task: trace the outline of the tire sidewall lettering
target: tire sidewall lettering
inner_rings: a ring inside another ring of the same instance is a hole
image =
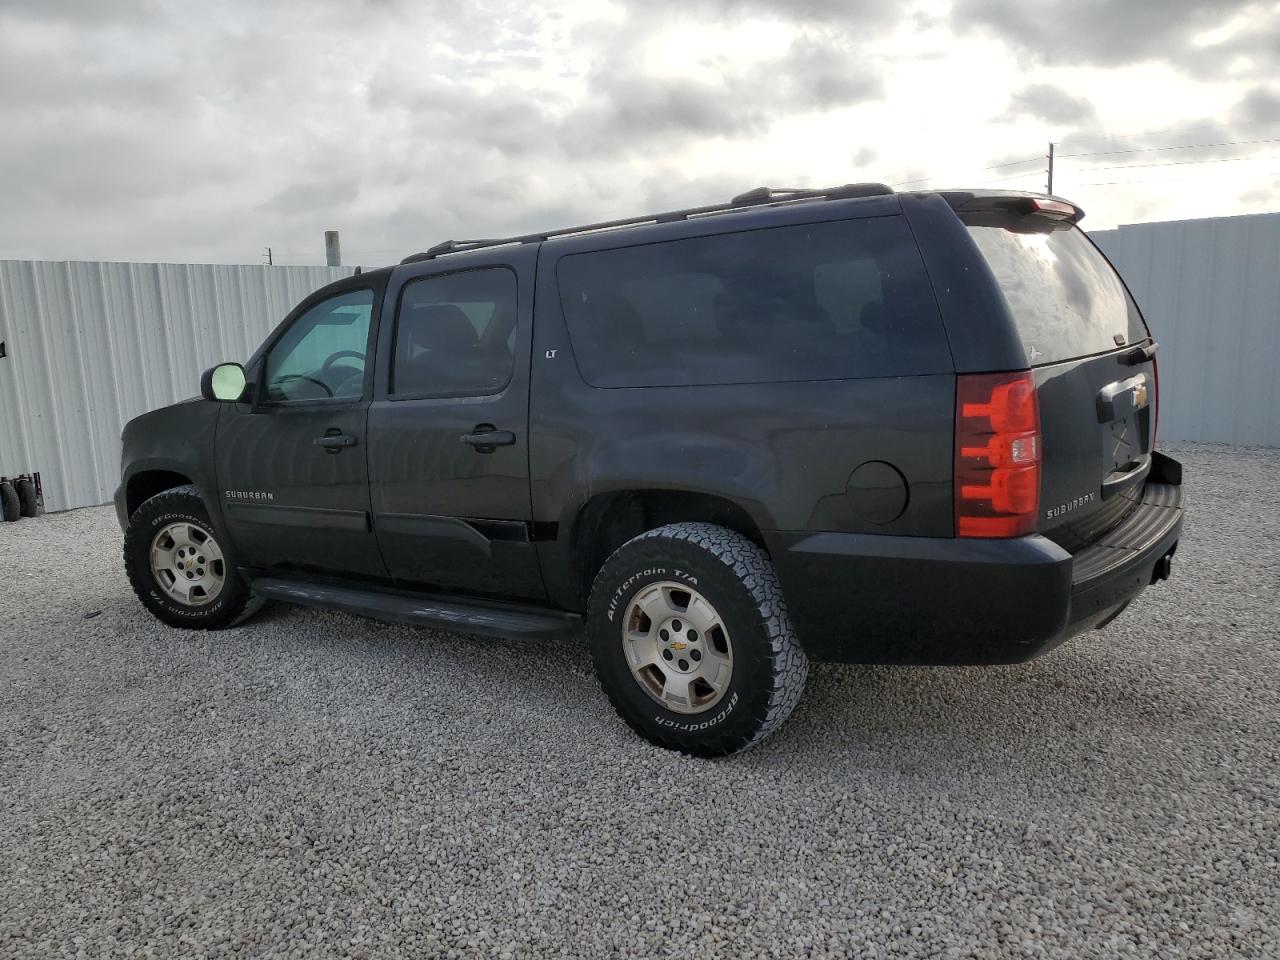
[[[659,715],[654,715],[654,721],[661,726],[682,732],[689,733],[697,732],[708,729],[721,723],[728,718],[738,703],[739,696],[738,692],[734,691],[727,705],[714,716],[704,721],[693,723],[682,723],[674,719],[663,717]]]
[[[698,585],[697,577],[675,567],[651,566],[633,574],[623,581],[610,597],[606,611],[607,618],[610,623],[614,622],[618,608],[622,600],[631,598],[638,589],[634,585],[643,580],[677,579],[694,586]]]

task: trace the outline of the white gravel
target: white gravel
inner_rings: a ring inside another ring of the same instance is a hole
[[[0,528],[0,956],[703,957],[1277,957],[1280,946],[1280,452],[1184,446],[1190,511],[1172,582],[1152,589],[1116,623],[1025,666],[971,669],[815,667],[805,699],[783,730],[752,753],[724,761],[696,761],[653,748],[629,734],[596,689],[586,650],[569,642],[525,646],[381,625],[346,616],[274,606],[240,629],[209,635],[170,630],[148,616],[130,593],[119,562],[120,535],[109,507],[60,514]]]

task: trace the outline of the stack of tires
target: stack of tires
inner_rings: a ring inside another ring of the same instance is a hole
[[[20,477],[15,479],[0,479],[0,510],[4,521],[13,522],[25,517],[36,517],[44,512],[43,504],[35,480],[30,477]]]

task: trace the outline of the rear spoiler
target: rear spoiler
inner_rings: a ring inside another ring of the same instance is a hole
[[[973,190],[969,191],[943,191],[939,193],[957,213],[978,214],[988,212],[1040,217],[1051,220],[1076,224],[1086,215],[1083,209],[1070,201],[1042,194]]]

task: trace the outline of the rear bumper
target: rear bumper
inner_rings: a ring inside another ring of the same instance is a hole
[[[856,534],[775,532],[765,534],[799,638],[811,657],[818,660],[868,663],[981,664],[1021,662],[1037,656],[1075,634],[1108,622],[1149,584],[1168,575],[1168,563],[1182,531],[1181,486],[1148,481],[1140,502],[1122,523],[1094,543],[1073,555],[1039,535],[1007,540],[894,537]]]

